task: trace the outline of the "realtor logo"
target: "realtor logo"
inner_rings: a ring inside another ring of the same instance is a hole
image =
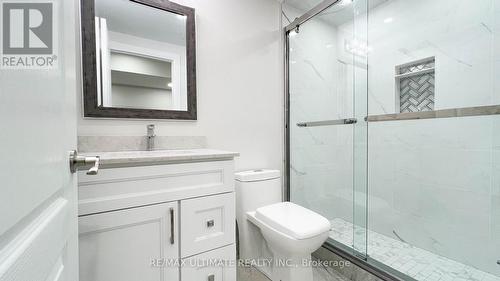
[[[56,67],[57,57],[54,44],[56,42],[54,29],[54,2],[2,2],[2,48],[1,68],[14,69],[50,69]]]

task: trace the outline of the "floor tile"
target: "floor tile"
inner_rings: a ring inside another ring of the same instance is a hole
[[[417,280],[428,281],[500,281],[500,277],[495,276],[472,267],[433,253],[413,246],[409,244],[386,236],[373,231],[368,231],[369,238],[368,245],[368,255],[373,258]],[[352,248],[354,232],[352,223],[339,219],[335,219],[331,221],[332,225],[332,230],[330,233],[330,237],[339,242]]]

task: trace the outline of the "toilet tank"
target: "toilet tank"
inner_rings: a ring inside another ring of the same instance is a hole
[[[272,170],[261,169],[257,170],[254,170],[239,172],[235,174],[236,203],[237,209],[237,213],[240,212],[244,213],[251,211],[255,211],[257,208],[275,203],[282,202],[282,197],[281,178],[279,170]]]
[[[247,218],[246,213],[252,211],[256,211],[257,208],[276,203],[281,202],[282,198],[281,175],[279,170],[268,170],[262,169],[260,170],[255,170],[239,172],[235,174],[236,203],[236,215],[238,230],[238,248],[239,258],[243,260],[265,258],[269,258],[270,253],[261,234],[259,229],[250,222]],[[257,268],[266,274],[269,274],[269,268]]]

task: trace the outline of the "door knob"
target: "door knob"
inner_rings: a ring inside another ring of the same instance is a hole
[[[76,150],[74,150],[70,152],[70,160],[69,158],[70,165],[70,169],[72,173],[76,173],[76,171],[84,167],[86,167],[91,166],[89,170],[85,173],[88,175],[97,175],[99,170],[100,160],[99,156],[89,157],[84,156],[80,156]]]

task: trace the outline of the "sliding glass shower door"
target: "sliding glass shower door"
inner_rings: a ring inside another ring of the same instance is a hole
[[[363,9],[367,3],[363,1],[358,1],[353,5],[333,5],[288,33],[289,147],[289,178],[290,200],[318,212],[330,220],[333,226],[330,237],[331,241],[351,250],[357,255],[366,256],[367,200],[367,127],[364,118],[367,114],[367,59],[366,16],[355,16],[355,12]]]
[[[500,0],[399,0],[387,0],[369,9],[369,71],[368,80],[370,92],[368,117],[369,125],[369,217],[368,254],[371,258],[416,280],[500,280],[500,171],[499,166],[500,82]]]
[[[379,269],[405,280],[435,280],[500,281],[500,2],[496,0],[317,0],[314,8],[301,12],[302,0],[287,0],[292,18],[294,11],[299,18],[287,27],[287,94],[288,186],[290,200],[313,210],[328,218],[332,224],[329,243],[339,249],[347,251]]]

